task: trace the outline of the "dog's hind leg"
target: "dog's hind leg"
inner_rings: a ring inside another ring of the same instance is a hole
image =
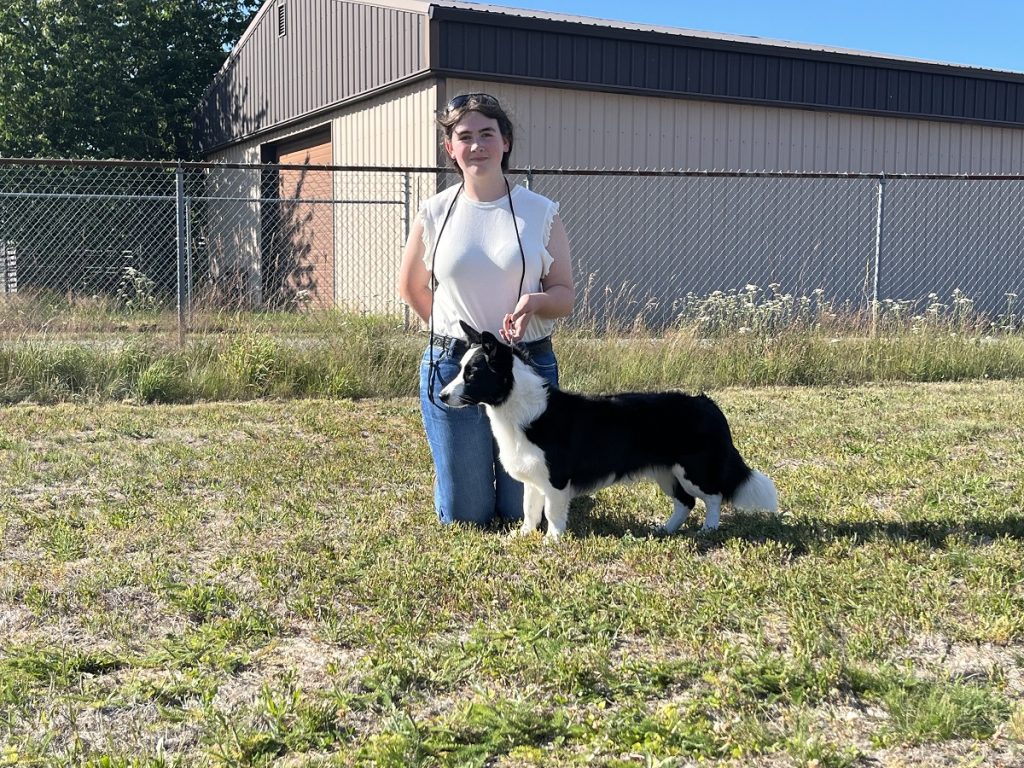
[[[675,465],[672,469],[672,474],[682,491],[689,496],[691,508],[695,500],[694,496],[702,500],[706,508],[706,518],[701,530],[706,531],[717,529],[719,522],[721,505],[723,501],[723,494],[707,494],[687,478],[685,470],[681,465]]]
[[[550,489],[545,497],[545,513],[547,520],[547,538],[552,541],[556,540],[566,531],[569,506],[572,496],[568,487],[562,490]]]
[[[706,515],[704,524],[700,530],[704,531],[714,530],[718,528],[720,515],[720,510],[723,499],[722,495],[717,495],[702,497],[706,507]]]
[[[524,484],[523,502],[524,508],[524,514],[523,523],[519,531],[522,535],[526,535],[536,530],[540,523],[544,509],[545,497],[541,490],[528,482]]]
[[[670,472],[662,472],[657,474],[655,478],[663,492],[673,500],[673,510],[672,514],[662,527],[669,534],[675,534],[686,521],[696,502],[695,498],[686,492]]]

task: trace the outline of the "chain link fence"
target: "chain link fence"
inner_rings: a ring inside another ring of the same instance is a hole
[[[396,283],[403,246],[421,201],[457,180],[449,170],[266,165],[0,159],[0,336],[113,334],[141,331],[179,335],[258,327],[316,332],[318,314],[339,311],[388,316],[416,325],[397,296]],[[599,330],[640,327],[654,331],[685,320],[703,321],[721,298],[785,301],[815,313],[870,318],[895,305],[910,313],[965,302],[977,316],[1016,323],[1016,299],[1024,285],[1024,177],[976,177],[565,171],[537,169],[510,173],[510,179],[558,201],[572,245],[578,300],[575,314],[565,322]]]

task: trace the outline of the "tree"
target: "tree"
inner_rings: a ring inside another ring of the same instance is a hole
[[[3,0],[0,11],[0,156],[116,157],[142,159],[192,158],[191,128],[193,112],[203,92],[260,5],[259,0]]]

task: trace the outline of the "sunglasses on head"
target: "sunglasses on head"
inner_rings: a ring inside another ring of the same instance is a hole
[[[457,95],[450,100],[444,110],[446,114],[466,106],[471,100],[480,105],[500,107],[498,100],[489,94],[483,93],[472,93]]]

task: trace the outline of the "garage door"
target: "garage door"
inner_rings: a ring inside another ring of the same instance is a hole
[[[335,266],[334,237],[333,172],[304,169],[281,169],[278,175],[278,193],[277,219],[274,224],[276,246],[272,251],[273,293],[279,294],[279,303],[303,309],[326,309],[334,307],[334,286]],[[276,162],[289,165],[329,165],[333,162],[330,135],[320,134],[281,144],[276,149]]]

